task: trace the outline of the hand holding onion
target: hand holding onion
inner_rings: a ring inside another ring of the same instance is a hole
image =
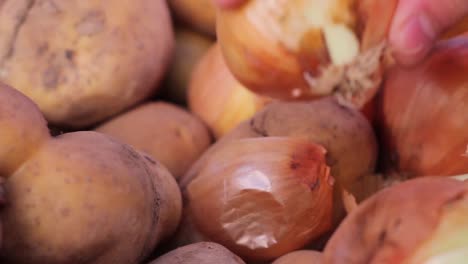
[[[334,94],[343,99],[349,100],[360,107],[371,98],[379,84],[382,76],[382,61],[387,33],[397,1],[375,1],[371,0],[357,1],[316,1],[252,0],[232,9],[225,9],[218,12],[217,27],[218,39],[228,66],[239,81],[257,93],[280,99],[314,98]]]
[[[431,48],[436,40],[436,36],[442,33],[444,38],[458,35],[468,30],[468,2],[452,0],[451,1],[425,0],[411,0],[409,1],[400,1],[392,22],[389,34],[389,40],[395,55],[400,63],[407,63],[414,64],[420,61],[427,53]],[[247,2],[247,0],[214,0],[220,8],[224,9],[237,7]]]

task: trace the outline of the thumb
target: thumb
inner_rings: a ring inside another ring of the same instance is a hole
[[[416,63],[425,57],[440,34],[468,14],[468,0],[400,0],[391,26],[389,40],[394,52],[395,57],[398,62],[405,65],[410,65]]]

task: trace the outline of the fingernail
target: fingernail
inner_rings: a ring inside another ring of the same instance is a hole
[[[422,57],[429,49],[431,44],[436,37],[436,33],[433,28],[428,16],[424,14],[420,14],[407,20],[407,22],[402,24],[400,33],[396,32],[393,36],[397,39],[394,39],[393,43],[396,47],[397,52],[403,59],[408,61],[409,63]]]

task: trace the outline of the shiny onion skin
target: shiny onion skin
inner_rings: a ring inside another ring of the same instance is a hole
[[[236,140],[228,143],[211,156],[196,178],[187,187],[186,192],[187,202],[194,222],[201,232],[210,239],[225,246],[241,257],[258,260],[270,260],[301,248],[330,229],[332,225],[333,205],[333,186],[334,180],[330,174],[330,169],[326,164],[325,158],[326,150],[322,147],[302,138],[270,137]]]
[[[209,126],[216,138],[220,138],[234,128],[240,123],[252,117],[258,111],[271,101],[271,99],[257,95],[247,89],[236,80],[226,65],[218,44],[214,44],[203,56],[194,68],[189,84],[188,99],[189,109],[198,116]]]
[[[407,181],[381,191],[365,201],[347,217],[331,238],[324,251],[324,264],[437,264],[447,263],[456,264],[466,263],[468,248],[468,182],[461,182],[445,177],[426,177]]]
[[[305,0],[250,0],[240,7],[232,10],[219,10],[217,21],[217,35],[228,65],[238,80],[249,88],[257,93],[280,99],[309,99],[334,94],[361,107],[373,96],[381,80],[383,67],[382,58],[384,53],[387,34],[398,0],[319,0],[315,1]]]
[[[381,124],[382,140],[385,168],[410,177],[430,175],[456,175],[468,172],[468,37],[463,36],[440,43],[426,60],[412,69],[400,68],[395,68],[388,72],[380,100]]]

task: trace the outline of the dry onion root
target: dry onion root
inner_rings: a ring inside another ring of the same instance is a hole
[[[284,99],[314,98],[334,94],[361,107],[373,96],[381,80],[383,65],[382,61],[386,44],[386,36],[397,2],[396,0],[338,0],[320,1],[298,0],[251,0],[235,10],[222,10],[218,12],[217,25],[217,33],[227,64],[239,81],[255,92],[275,98]]]
[[[186,194],[193,221],[200,231],[210,239],[227,247],[241,256],[251,259],[267,260],[275,258],[302,247],[312,240],[317,238],[331,228],[333,212],[333,179],[330,175],[330,168],[326,165],[324,148],[300,138],[268,137],[265,138],[242,139],[229,142],[221,149],[214,153],[195,179],[186,187]]]
[[[424,62],[411,69],[395,67],[387,75],[381,98],[381,108],[382,136],[387,170],[394,170],[409,177],[432,175],[456,175],[468,172],[468,88],[468,37],[463,36],[440,43]]]
[[[427,177],[411,180],[383,190],[361,204],[359,208],[349,215],[332,237],[324,251],[324,264],[359,264],[363,263],[374,264],[431,264],[446,263],[459,264],[466,263],[468,248],[468,182],[460,182],[456,180],[444,177]]]
[[[211,129],[216,137],[219,138],[234,128],[240,123],[252,117],[258,111],[264,107],[271,99],[259,96],[248,90],[233,77],[223,58],[218,44],[214,44],[206,53],[197,64],[192,74],[189,86],[188,97],[188,102],[190,110],[202,119]]]

